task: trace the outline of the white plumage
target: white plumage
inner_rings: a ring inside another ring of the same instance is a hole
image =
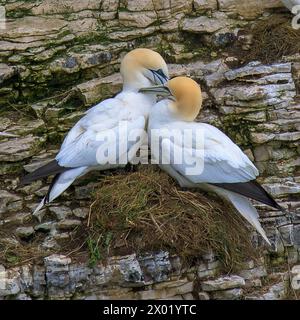
[[[104,170],[125,165],[133,159],[147,136],[145,132],[150,108],[156,101],[156,95],[146,95],[137,91],[142,87],[157,84],[162,84],[168,80],[168,72],[166,63],[158,53],[148,49],[135,49],[126,55],[122,61],[120,70],[123,78],[123,90],[113,98],[105,100],[88,110],[83,118],[78,121],[65,138],[60,150],[55,160],[23,178],[23,183],[28,183],[46,176],[56,174],[47,194],[36,209],[35,214],[43,205],[52,201],[56,198],[72,184],[74,180],[92,170]]]
[[[296,5],[300,6],[300,0],[282,0],[283,4],[291,11],[292,11],[293,7],[298,6]]]
[[[144,130],[150,108],[155,101],[155,97],[148,97],[140,93],[132,92],[122,92],[115,97],[104,101],[90,109],[86,114],[71,130],[66,137],[56,158],[60,166],[67,167],[76,167],[86,166],[90,167],[99,166],[99,159],[96,152],[104,143],[103,138],[113,132],[117,139],[115,148],[119,151],[119,144],[124,144],[128,141],[128,152],[132,145],[129,141],[127,136],[118,135],[122,132],[122,126],[127,127],[129,132],[132,130]]]
[[[113,99],[109,99],[104,101],[87,111],[86,115],[73,127],[66,137],[56,158],[59,165],[68,168],[74,168],[60,174],[50,191],[47,202],[51,202],[55,199],[63,192],[78,178],[93,170],[106,170],[121,166],[118,153],[116,159],[100,159],[97,151],[106,142],[100,139],[99,135],[108,136],[111,129],[115,134],[117,144],[111,147],[119,151],[119,145],[126,144],[127,146],[125,157],[127,158],[126,163],[131,161],[144,141],[138,141],[134,143],[128,139],[128,135],[119,135],[120,124],[126,125],[128,134],[133,130],[145,130],[146,121],[148,117],[149,109],[155,100],[140,93],[131,92],[127,93],[122,92]],[[34,212],[35,213],[40,210],[45,201],[45,197]]]
[[[235,207],[243,216],[262,236],[269,245],[270,243],[265,232],[261,226],[258,213],[247,197],[215,185],[213,184],[224,184],[245,183],[255,180],[259,173],[257,169],[237,145],[228,137],[218,129],[208,124],[191,121],[195,116],[194,108],[190,108],[190,115],[185,110],[191,104],[195,102],[195,106],[199,111],[202,100],[194,95],[194,101],[187,101],[193,97],[193,91],[200,90],[199,86],[194,83],[188,82],[193,80],[183,77],[179,77],[169,81],[166,86],[166,95],[170,94],[170,98],[160,101],[151,109],[148,129],[149,141],[151,141],[151,149],[152,157],[159,166],[171,176],[176,179],[181,187],[194,188],[199,188],[206,191],[211,191],[216,193],[227,200],[232,203]],[[182,91],[186,82],[195,88],[186,94],[186,97]],[[182,139],[170,138],[169,132],[176,132],[182,135]],[[197,164],[200,164],[199,170],[195,173],[190,174],[188,170]],[[142,92],[155,92],[155,87],[141,89]],[[186,143],[184,137],[187,132],[192,138],[191,142]],[[170,163],[163,163],[164,153],[169,155]],[[177,155],[182,155],[182,163],[176,163],[175,161]],[[202,135],[202,143],[196,144],[199,135]],[[159,147],[153,142],[159,140]],[[160,93],[163,87],[159,86]],[[182,92],[176,93],[177,89]]]

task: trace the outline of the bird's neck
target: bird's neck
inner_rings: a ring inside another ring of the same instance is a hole
[[[171,113],[169,108],[170,100],[166,99],[164,99],[157,103],[151,108],[150,117],[151,122],[155,123],[157,125],[162,125],[171,121],[173,121],[173,114]]]
[[[121,105],[125,106],[127,110],[132,111],[135,113],[144,115],[148,117],[151,106],[155,105],[156,99],[156,95],[150,94],[139,93],[138,91],[134,90],[123,90],[115,97],[121,101]]]
[[[123,91],[127,91],[138,92],[140,88],[148,87],[152,85],[150,81],[144,75],[140,73],[129,73],[131,74],[127,74],[123,75]]]

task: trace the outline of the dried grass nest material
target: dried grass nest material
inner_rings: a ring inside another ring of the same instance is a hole
[[[60,248],[45,250],[41,246],[47,235],[39,231],[26,242],[13,236],[16,225],[5,226],[0,233],[0,263],[8,267],[22,265],[27,263],[36,264],[42,263],[44,257],[54,253],[66,255],[74,261],[79,261],[85,263],[89,261],[92,265],[113,255],[120,255],[132,253],[143,254],[150,251],[165,250],[180,256],[186,264],[191,264],[204,254],[211,250],[217,255],[223,266],[224,271],[234,271],[240,268],[244,260],[255,259],[260,256],[260,251],[252,246],[251,239],[251,231],[245,221],[231,206],[212,194],[206,195],[196,190],[183,190],[165,173],[155,166],[144,166],[140,165],[132,170],[125,169],[108,173],[95,189],[90,210],[89,221],[84,221],[70,233],[71,239],[58,241]],[[31,219],[27,224],[32,225]]]
[[[292,26],[292,16],[282,16],[274,15],[268,19],[259,21],[254,25],[251,31],[253,35],[253,40],[250,51],[244,58],[247,61],[251,61],[258,60],[264,63],[278,62],[285,56],[292,55],[300,52],[300,30],[295,30]]]
[[[195,191],[181,189],[167,174],[152,166],[139,166],[137,172],[121,173],[106,177],[101,183],[94,196],[95,200],[91,206],[90,217],[90,225],[88,229],[88,244],[92,258],[96,259],[106,255],[134,252],[141,253],[148,251],[162,249],[178,255],[185,259],[192,260],[211,250],[215,252],[223,265],[228,270],[236,269],[245,258],[254,258],[258,256],[258,252],[251,243],[251,232],[242,217],[237,214],[233,208],[218,198]]]

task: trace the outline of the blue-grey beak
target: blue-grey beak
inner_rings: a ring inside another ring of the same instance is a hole
[[[150,94],[155,94],[172,100],[175,101],[175,98],[168,87],[165,85],[159,85],[157,86],[147,87],[139,89],[140,94],[141,93]]]

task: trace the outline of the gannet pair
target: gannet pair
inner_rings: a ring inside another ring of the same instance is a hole
[[[44,205],[52,201],[56,198],[73,183],[75,179],[92,170],[105,170],[121,165],[117,163],[104,163],[107,158],[101,159],[97,153],[103,142],[98,136],[111,130],[118,136],[116,149],[125,142],[127,146],[125,153],[126,162],[130,162],[144,141],[142,139],[135,143],[128,139],[128,135],[118,135],[117,130],[121,123],[126,123],[130,131],[146,129],[149,112],[150,116],[148,128],[148,132],[152,155],[154,159],[158,160],[159,166],[171,176],[177,180],[181,187],[196,187],[209,191],[215,192],[232,203],[236,208],[258,231],[266,241],[270,243],[258,219],[258,213],[247,198],[254,199],[280,210],[281,208],[272,198],[255,180],[258,175],[258,171],[244,153],[228,137],[215,127],[207,124],[194,122],[202,106],[202,96],[200,86],[191,79],[184,77],[178,77],[168,81],[168,70],[165,62],[159,54],[147,49],[135,49],[126,55],[122,61],[120,70],[123,80],[123,90],[114,98],[108,99],[88,110],[86,114],[68,133],[55,160],[23,178],[22,183],[29,183],[35,180],[51,175],[55,175],[47,194],[36,209],[36,213]],[[172,139],[168,133],[173,130],[182,133],[187,129],[191,132],[192,139],[188,142],[183,140],[179,143]],[[187,173],[187,168],[194,162],[200,162],[204,166],[197,172]],[[203,146],[197,149],[197,134],[200,129],[203,134]],[[163,151],[170,155],[169,162],[165,163],[160,161]],[[183,155],[183,162],[175,163],[173,155]],[[166,96],[164,100],[156,103],[156,95]],[[152,148],[152,142],[153,138],[159,142],[158,148]],[[118,158],[125,156],[119,153]]]
[[[142,139],[135,141],[130,137],[130,133],[136,131],[138,132],[145,131],[149,113],[151,106],[156,103],[156,97],[153,95],[146,95],[139,92],[139,88],[166,83],[168,79],[168,68],[163,58],[157,53],[148,49],[139,48],[132,51],[125,55],[121,63],[120,70],[123,80],[123,90],[113,98],[105,100],[88,110],[83,118],[81,118],[69,132],[65,138],[60,150],[55,159],[48,164],[27,175],[21,180],[21,184],[28,184],[35,180],[51,175],[55,175],[46,195],[42,200],[34,212],[34,214],[40,210],[44,205],[54,200],[72,184],[74,180],[92,170],[105,170],[118,166],[120,162],[124,165],[133,159],[137,151],[143,143]],[[105,153],[102,154],[98,152],[105,143],[101,137],[109,136],[112,132],[117,136],[115,150],[122,150],[116,156],[114,163],[108,162]],[[120,130],[122,126],[128,129],[127,134],[123,134]],[[126,146],[126,150],[122,149],[123,144]],[[122,162],[118,160],[122,158]]]
[[[280,210],[282,209],[275,201],[255,180],[259,173],[257,169],[249,159],[235,143],[217,128],[211,125],[194,121],[202,107],[202,96],[200,86],[193,80],[186,77],[175,77],[164,85],[141,89],[139,92],[157,94],[167,97],[153,106],[150,113],[148,131],[151,147],[152,157],[158,162],[161,169],[165,171],[177,181],[181,187],[194,188],[199,188],[206,191],[212,191],[231,202],[234,206],[262,236],[269,245],[270,243],[259,221],[259,214],[248,198],[253,199]],[[200,163],[199,171],[191,172],[191,165]],[[198,135],[202,135],[201,143],[197,144]],[[191,137],[190,141],[184,139],[185,131],[187,136]],[[164,160],[165,153],[168,158],[165,164]],[[183,161],[176,162],[176,156]],[[153,141],[158,142],[158,148]]]

